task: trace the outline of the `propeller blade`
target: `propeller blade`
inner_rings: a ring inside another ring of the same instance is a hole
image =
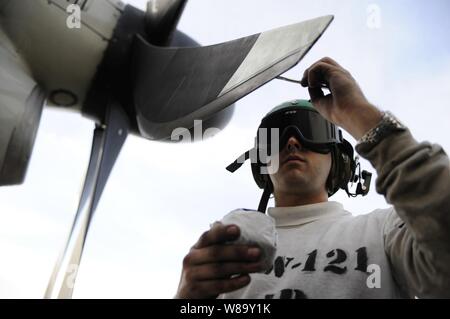
[[[77,212],[74,219],[70,233],[65,246],[56,263],[45,293],[45,298],[51,298],[68,299],[72,297],[74,287],[78,269],[81,260],[86,239],[91,222],[101,196],[110,174],[128,135],[129,122],[127,116],[119,104],[115,102],[110,102],[108,106],[108,111],[106,115],[105,125],[95,127],[90,160]]]
[[[152,140],[162,140],[170,138],[174,128],[192,128],[195,120],[206,120],[215,114],[296,65],[308,52],[332,22],[334,16],[325,16],[319,18],[220,44],[206,47],[192,48],[165,48],[153,46],[140,36],[135,37],[133,52],[133,80],[134,90],[133,94],[138,126],[141,135]]]
[[[151,43],[157,45],[165,45],[169,43],[175,30],[179,20],[184,10],[187,0],[150,0],[147,4],[147,10],[145,16],[146,31]]]

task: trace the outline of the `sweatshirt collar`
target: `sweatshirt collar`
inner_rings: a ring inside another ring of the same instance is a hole
[[[298,226],[322,219],[350,215],[350,213],[344,210],[343,205],[337,202],[326,202],[314,204],[291,207],[274,207],[268,209],[268,215],[274,219],[277,227]]]

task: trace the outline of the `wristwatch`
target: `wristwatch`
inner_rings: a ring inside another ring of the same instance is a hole
[[[400,122],[391,112],[387,111],[382,113],[383,114],[382,119],[377,126],[372,129],[363,136],[358,142],[358,146],[366,148],[367,147],[373,147],[380,143],[383,139],[392,134],[398,132],[406,131],[407,127]]]

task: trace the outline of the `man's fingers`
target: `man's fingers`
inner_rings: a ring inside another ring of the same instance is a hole
[[[321,88],[308,88],[309,94],[311,98],[311,102],[313,102],[313,103],[318,100],[324,97],[325,96],[324,93]]]
[[[319,88],[329,84],[329,80],[333,71],[336,71],[336,67],[331,65],[324,62],[318,62],[309,69],[308,74],[308,87],[311,88]]]
[[[336,61],[329,57],[325,57],[320,60],[317,62],[322,62],[330,64],[336,67],[342,68]]]
[[[192,287],[191,292],[194,298],[215,298],[219,295],[225,293],[231,292],[242,288],[249,284],[251,279],[248,275],[243,275],[228,279],[216,280],[204,281],[200,282],[194,287]]]
[[[258,260],[261,256],[261,250],[256,247],[247,246],[243,245],[214,245],[216,246],[211,246],[201,249],[195,249],[191,251],[191,265],[198,265],[211,263],[237,261],[235,262],[254,261]]]
[[[325,57],[315,63],[309,68],[305,70],[301,83],[302,87],[307,87],[314,88],[323,86],[324,84],[328,84],[329,80],[330,73],[339,69],[341,66],[331,58]]]
[[[226,226],[220,223],[216,223],[210,230],[203,233],[198,241],[193,247],[197,249],[202,248],[209,246],[220,244],[237,239],[239,236],[240,232],[239,228],[235,225],[230,225]]]
[[[300,82],[300,84],[304,87],[308,87],[309,83],[308,85],[308,73],[309,69],[306,69],[304,72],[303,76]]]
[[[231,276],[236,275],[254,273],[264,270],[261,262],[245,263],[247,262],[224,262],[222,263],[217,263],[201,265],[193,267],[186,272],[186,279],[190,281],[197,281],[214,280],[230,278]]]

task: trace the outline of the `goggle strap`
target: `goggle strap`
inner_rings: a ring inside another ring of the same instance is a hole
[[[264,191],[260,200],[259,206],[258,207],[258,211],[264,214],[265,214],[272,191],[269,183],[266,183],[266,185],[264,189]]]
[[[243,166],[242,165],[250,158],[250,152],[253,150],[250,150],[241,155],[241,156],[228,166],[226,168],[229,172],[233,173]]]

